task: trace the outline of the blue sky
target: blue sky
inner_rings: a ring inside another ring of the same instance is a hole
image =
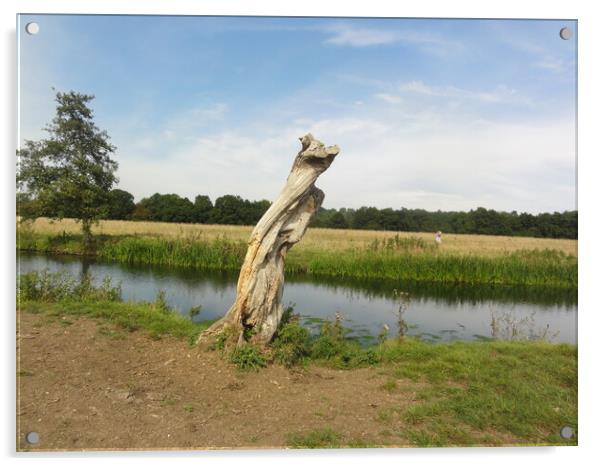
[[[359,207],[363,205],[451,210],[466,210],[479,207],[533,212],[576,209],[575,162],[575,92],[576,40],[561,41],[558,33],[561,27],[577,28],[574,21],[287,18],[21,15],[20,19],[20,140],[44,137],[41,129],[54,113],[53,88],[95,94],[93,105],[98,126],[107,130],[118,149],[120,187],[133,193],[137,200],[156,192],[175,193],[192,198],[197,194],[220,195],[231,193],[252,199],[274,199],[282,186],[299,145],[297,138],[309,131],[328,144],[338,144],[342,151],[333,165],[316,183],[326,192],[325,207]],[[37,36],[24,33],[24,25],[32,20],[41,25]]]

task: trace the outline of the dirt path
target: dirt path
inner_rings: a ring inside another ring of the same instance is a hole
[[[382,413],[392,410],[402,410],[415,400],[416,391],[410,386],[392,393],[382,388],[388,378],[377,368],[344,371],[313,367],[300,371],[290,371],[280,366],[271,366],[258,372],[242,373],[213,353],[202,353],[175,339],[152,340],[144,332],[124,333],[102,322],[84,318],[53,318],[23,312],[20,316],[17,419],[18,449],[23,450],[147,449],[192,448],[275,448],[287,446],[290,434],[328,428],[341,435],[343,443],[379,445],[405,445],[408,441],[397,435],[391,438],[390,426],[383,425]],[[40,442],[32,446],[25,441],[25,434],[32,431],[39,433]],[[396,431],[403,431],[402,426],[395,426]]]

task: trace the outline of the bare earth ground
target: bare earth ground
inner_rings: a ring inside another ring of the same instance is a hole
[[[102,322],[80,317],[59,318],[21,312],[19,319],[17,429],[18,450],[243,448],[275,448],[287,446],[287,434],[328,427],[341,434],[343,443],[368,443],[372,445],[408,445],[408,440],[403,438],[403,425],[383,425],[381,412],[402,409],[415,401],[420,385],[412,382],[393,393],[381,389],[387,377],[378,368],[358,369],[346,371],[311,366],[303,370],[291,371],[279,366],[271,366],[258,372],[241,372],[213,353],[200,352],[191,348],[183,341],[169,338],[154,340],[141,331],[124,334]],[[26,432],[39,432],[39,444],[31,445],[25,441]]]

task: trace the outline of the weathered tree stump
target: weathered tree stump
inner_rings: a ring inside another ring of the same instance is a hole
[[[314,185],[317,178],[329,167],[339,151],[337,145],[325,147],[323,143],[313,138],[310,133],[300,138],[302,148],[295,159],[285,185],[280,194],[256,225],[248,242],[248,249],[238,278],[236,301],[222,319],[216,322],[199,336],[198,343],[208,342],[224,331],[238,346],[246,341],[261,345],[269,344],[275,333],[283,313],[283,307],[281,303],[284,281],[284,259],[288,250],[302,238],[311,219],[320,206],[324,198],[324,193]]]

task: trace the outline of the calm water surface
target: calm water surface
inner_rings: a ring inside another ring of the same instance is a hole
[[[409,305],[403,316],[408,326],[408,334],[435,341],[472,340],[492,337],[492,315],[496,316],[501,333],[509,330],[512,321],[524,334],[540,334],[546,327],[554,342],[577,343],[577,293],[538,288],[470,287],[443,285],[357,280],[345,281],[298,276],[286,277],[283,300],[284,304],[294,303],[295,312],[301,315],[303,324],[316,331],[322,320],[333,320],[336,313],[341,313],[352,335],[369,344],[385,325],[389,326],[391,336],[396,332],[399,302],[395,297],[394,289],[410,293]],[[76,257],[19,253],[17,273],[46,269],[52,272],[62,270],[77,276],[83,273],[90,273],[98,283],[107,275],[116,283],[121,283],[123,300],[154,301],[159,290],[164,290],[169,304],[184,315],[192,306],[203,305],[198,320],[213,319],[222,316],[235,300],[237,273],[208,271],[158,266],[140,266],[84,260]]]

